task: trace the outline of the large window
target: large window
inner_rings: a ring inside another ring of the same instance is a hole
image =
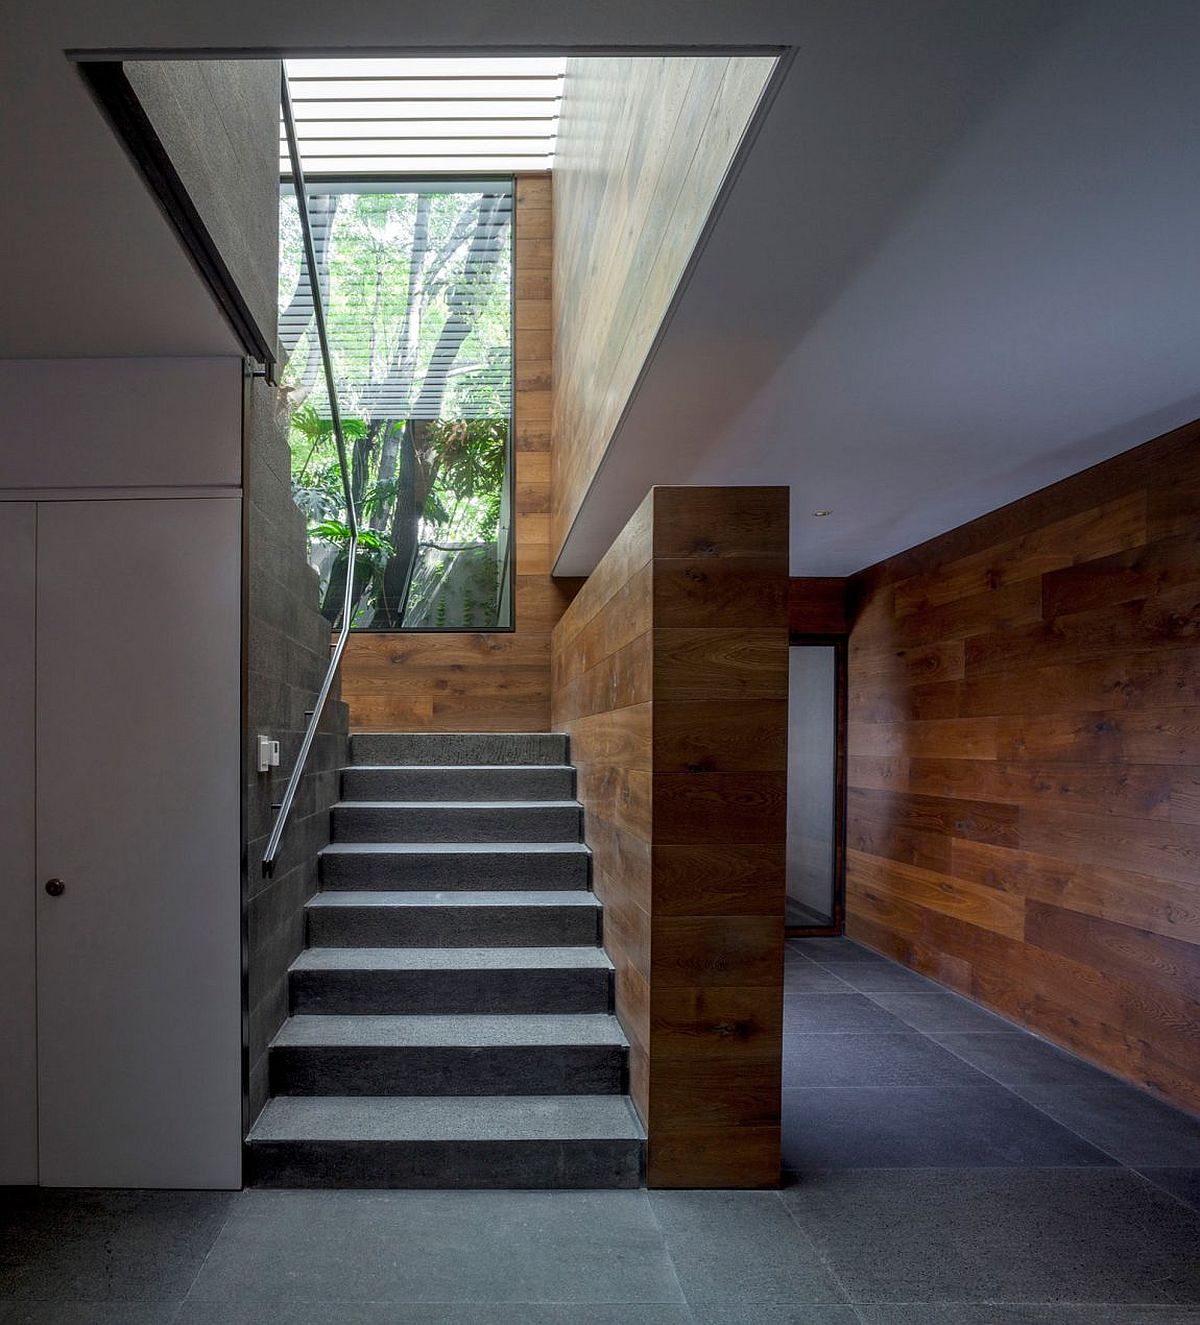
[[[308,182],[308,202],[344,429],[351,452],[352,485],[361,525],[355,629],[500,630],[511,627],[512,182],[444,181],[429,184],[374,180],[359,185]],[[344,596],[348,528],[294,192],[285,184],[281,206],[280,339],[285,356],[294,497],[307,519],[311,556],[320,577],[323,609],[336,622]]]

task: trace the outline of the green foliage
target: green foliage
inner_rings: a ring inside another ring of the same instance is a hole
[[[327,317],[361,528],[360,557],[371,575],[355,621],[395,627],[401,602],[437,626],[494,625],[498,594],[477,602],[464,587],[449,594],[442,585],[455,572],[458,550],[492,547],[497,560],[507,532],[501,528],[509,448],[509,421],[495,382],[510,371],[511,269],[506,246],[487,245],[491,257],[464,265],[478,236],[496,234],[494,217],[485,225],[478,195],[451,193],[343,194],[327,202],[328,250],[317,257],[328,277]],[[295,342],[283,377],[293,399],[290,427],[294,498],[307,518],[313,560],[328,581],[348,540],[343,483],[311,325]],[[384,383],[403,381],[415,401],[432,364],[445,366],[447,342],[452,348],[454,371],[448,375],[440,420],[430,421],[378,417],[362,406],[378,398]],[[289,305],[301,273],[299,226],[293,198],[285,198],[281,218],[281,305]],[[473,321],[445,342],[439,339],[448,319],[467,306]],[[462,571],[478,578],[478,551]],[[464,304],[459,283],[467,279],[473,296]],[[426,594],[423,604],[410,601],[409,592]],[[416,567],[411,591],[403,587]]]

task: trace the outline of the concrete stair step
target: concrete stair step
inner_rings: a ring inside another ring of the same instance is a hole
[[[334,842],[394,842],[580,842],[582,838],[582,807],[576,801],[523,801],[501,802],[342,801],[334,805],[332,818]]]
[[[530,948],[309,948],[296,959],[289,972],[291,1006],[293,1014],[470,1013],[607,1013],[610,1007],[614,968],[600,947],[544,947]]]
[[[423,1097],[280,1097],[269,1102],[248,1138],[248,1182],[258,1186],[344,1188],[628,1188],[640,1186],[643,1131],[627,1099],[618,1095],[543,1097],[517,1096]]]
[[[618,1094],[623,1092],[628,1045],[615,1016],[605,1014],[292,1016],[285,1022],[269,1048],[270,1087],[273,1095],[485,1095]]]
[[[341,783],[343,799],[350,801],[441,801],[445,802],[572,801],[575,795],[575,771],[570,765],[466,765],[410,766],[362,765],[343,769]]]
[[[560,765],[569,763],[568,739],[564,734],[542,733],[365,733],[351,736],[351,759],[354,764],[379,765]]]
[[[594,946],[599,942],[601,907],[594,894],[586,891],[335,891],[319,893],[305,905],[309,946],[313,947],[390,947],[429,948]]]
[[[502,843],[335,843],[324,849],[319,858],[321,884],[326,889],[449,890],[554,890],[587,889],[589,882],[590,851],[583,843],[506,842]]]

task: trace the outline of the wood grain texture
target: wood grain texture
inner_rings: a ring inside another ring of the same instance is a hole
[[[572,57],[568,62],[555,159],[554,342],[554,497],[552,550],[556,558],[616,429],[774,65],[771,56]]]
[[[342,694],[349,706],[353,731],[544,731],[550,727],[550,634],[580,582],[551,579],[550,428],[552,391],[551,268],[551,181],[548,175],[518,177],[515,204],[514,446],[515,534],[514,631],[452,633],[359,633],[351,636],[342,665]]]
[[[1109,1070],[1195,1110],[1200,1100],[1200,424],[1167,435],[852,577],[849,588],[853,619],[849,660],[847,930],[853,936],[997,1009]]]
[[[617,968],[616,1010],[631,1043],[631,1091],[648,1133],[648,1182],[657,1187],[769,1187],[778,1183],[787,717],[787,492],[783,489],[654,488],[566,611],[553,635],[553,725],[570,734],[593,863],[594,886],[604,903],[605,945]]]
[[[845,636],[849,629],[847,613],[847,581],[845,577],[792,577],[789,582],[789,628],[792,636]]]

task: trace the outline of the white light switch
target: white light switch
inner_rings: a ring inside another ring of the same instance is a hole
[[[258,738],[258,769],[260,773],[267,772],[270,768],[278,766],[280,761],[280,748],[278,740],[274,740],[261,734]]]

